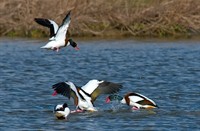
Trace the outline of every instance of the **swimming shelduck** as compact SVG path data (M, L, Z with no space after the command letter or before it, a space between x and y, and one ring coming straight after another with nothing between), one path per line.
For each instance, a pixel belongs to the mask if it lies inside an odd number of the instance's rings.
M55 96L56 94L60 94L69 98L70 100L71 96L74 100L74 103L77 108L77 110L82 111L86 110L87 111L97 111L93 104L97 97L101 94L108 94L117 93L122 87L122 85L115 83L104 81L94 80L90 80L87 84L81 87L81 88L69 81L64 82L60 82L54 85L53 84L54 93L51 95Z
M58 52L60 48L70 45L77 50L79 50L79 49L76 43L71 39L66 38L67 29L68 29L71 19L70 16L70 12L72 11L70 11L63 20L62 24L58 27L58 25L52 20L40 18L35 18L35 21L39 24L44 26L50 28L50 37L49 41L50 40L46 45L41 47L41 48L55 50Z
M131 93L127 93L124 97L117 95L113 94L115 95L111 95L106 98L106 103L108 103L113 100L117 100L124 104L127 104L128 106L132 106L133 111L134 110L143 109L149 109L156 108L158 107L154 101L150 99L145 96L138 93L130 92Z
M60 104L55 106L54 109L55 116L59 119L67 119L67 118L70 113L70 109L68 107L67 103L63 103L65 104Z

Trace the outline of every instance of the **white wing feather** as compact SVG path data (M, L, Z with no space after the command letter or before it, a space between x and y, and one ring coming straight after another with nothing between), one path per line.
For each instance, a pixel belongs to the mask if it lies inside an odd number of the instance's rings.
M57 23L52 20L49 20L52 25L53 23L54 31L55 35L59 27L57 26L59 25L55 24Z
M82 87L81 87L86 93L91 94L99 85L99 83L102 83L97 80L90 80L87 84Z
M70 22L71 21L70 18L67 18L63 23L58 29L55 37L56 40L65 40L66 36L66 33L68 29ZM70 17L69 15L68 17Z

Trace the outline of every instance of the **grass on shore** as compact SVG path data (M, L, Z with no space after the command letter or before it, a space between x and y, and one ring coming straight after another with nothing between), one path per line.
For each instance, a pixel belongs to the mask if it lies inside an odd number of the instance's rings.
M83 1L75 0L64 0L66 1L58 0L33 0L35 1L27 0L17 0L13 1L9 0L0 0L0 10L1 14L0 21L0 36L9 36L32 37L37 38L44 37L48 37L49 31L48 29L39 25L34 22L34 17L48 18L54 20L59 24L68 11L72 9L72 20L69 28L69 32L70 36L90 36L88 37L97 36L128 36L151 37L170 37L198 35L200 30L200 1L196 0L108 0L87 0Z

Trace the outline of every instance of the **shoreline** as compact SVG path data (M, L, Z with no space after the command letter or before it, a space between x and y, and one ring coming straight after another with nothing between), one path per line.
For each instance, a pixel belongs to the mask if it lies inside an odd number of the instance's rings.
M2 15L0 18L0 36L20 37L41 38L48 37L49 33L48 29L37 24L34 20L34 18L45 18L53 20L60 25L67 12L71 11L71 22L69 28L69 37L101 37L105 38L109 37L114 38L132 37L151 38L189 38L194 36L192 35L200 35L200 5L200 1L194 0L189 0L185 1L181 0L144 0L118 0L114 2L105 0L99 1L96 0L92 1L85 1L81 2L75 1L57 1L51 0L45 1L31 1L27 2L23 1L0 1Z
M184 40L186 41L190 40L195 41L200 41L200 35L192 35L194 36L189 36L185 37L187 36L179 37L141 37L127 36L123 37L125 36L116 36L108 37L102 36L88 37L84 37L72 36L68 38L71 38L78 41L89 41L106 40L120 40L118 41L122 40L126 40L143 41L180 41ZM0 36L0 40L21 40L19 39L26 40L34 40L45 41L49 41L49 37L41 37L37 38L31 37L26 37L16 36L12 37L8 36Z

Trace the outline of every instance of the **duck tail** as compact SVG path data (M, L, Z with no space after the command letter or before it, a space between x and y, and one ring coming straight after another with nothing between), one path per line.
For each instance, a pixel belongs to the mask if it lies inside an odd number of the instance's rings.
M47 46L43 46L39 48L45 49L46 47Z

